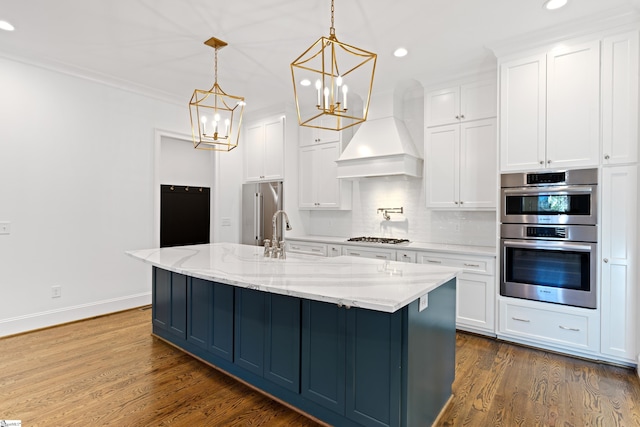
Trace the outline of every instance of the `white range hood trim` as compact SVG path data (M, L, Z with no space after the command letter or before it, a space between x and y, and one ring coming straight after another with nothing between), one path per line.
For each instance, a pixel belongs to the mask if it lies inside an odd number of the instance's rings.
M407 154L392 154L394 155L375 156L353 159L340 159L336 161L337 165L337 178L342 179L357 179L369 177L390 176L409 176L418 178L422 177L423 164L423 160Z
M420 178L422 174L423 161L418 152L404 123L396 117L390 116L364 122L356 132L352 139L337 161L337 177L341 179L355 179L368 177L401 175Z

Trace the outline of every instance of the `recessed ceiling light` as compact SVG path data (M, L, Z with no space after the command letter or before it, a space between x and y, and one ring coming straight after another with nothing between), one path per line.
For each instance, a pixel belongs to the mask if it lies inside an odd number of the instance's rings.
M567 4L569 0L548 0L544 2L544 7L548 10L555 10L561 8Z
M407 49L402 47L398 48L394 51L394 56L397 57L403 57L407 55L408 53Z
M310 80L306 79L304 79L300 81L300 84L303 86L309 86L311 84Z
M6 21L0 20L0 29L3 30L8 31L12 31L15 29L13 25Z

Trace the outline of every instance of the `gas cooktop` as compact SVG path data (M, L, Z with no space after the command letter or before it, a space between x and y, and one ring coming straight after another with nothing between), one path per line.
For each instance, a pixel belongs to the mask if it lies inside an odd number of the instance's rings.
M355 238L350 238L346 241L353 242L361 242L376 243L393 244L408 243L410 240L406 239L386 238L380 237L353 237Z

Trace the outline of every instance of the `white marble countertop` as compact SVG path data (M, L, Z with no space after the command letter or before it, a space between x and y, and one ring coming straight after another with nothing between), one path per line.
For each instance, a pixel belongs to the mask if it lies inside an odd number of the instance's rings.
M262 247L226 243L211 244L127 251L128 255L160 268L194 277L226 284L296 297L386 312L395 312L453 278L460 271L456 268L342 256L329 258L288 253L286 260L265 258Z
M458 245L422 242L413 242L397 244L386 244L367 242L349 242L347 237L320 236L310 235L308 236L285 236L285 241L301 241L354 246L363 246L377 248L383 247L389 249L423 251L468 255L477 255L496 258L496 248L487 246Z

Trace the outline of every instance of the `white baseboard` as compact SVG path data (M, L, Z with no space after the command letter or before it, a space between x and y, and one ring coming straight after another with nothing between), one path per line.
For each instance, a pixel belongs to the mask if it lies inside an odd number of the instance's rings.
M7 336L66 323L106 314L151 304L151 293L147 292L123 297L100 301L69 307L0 320L0 337Z

